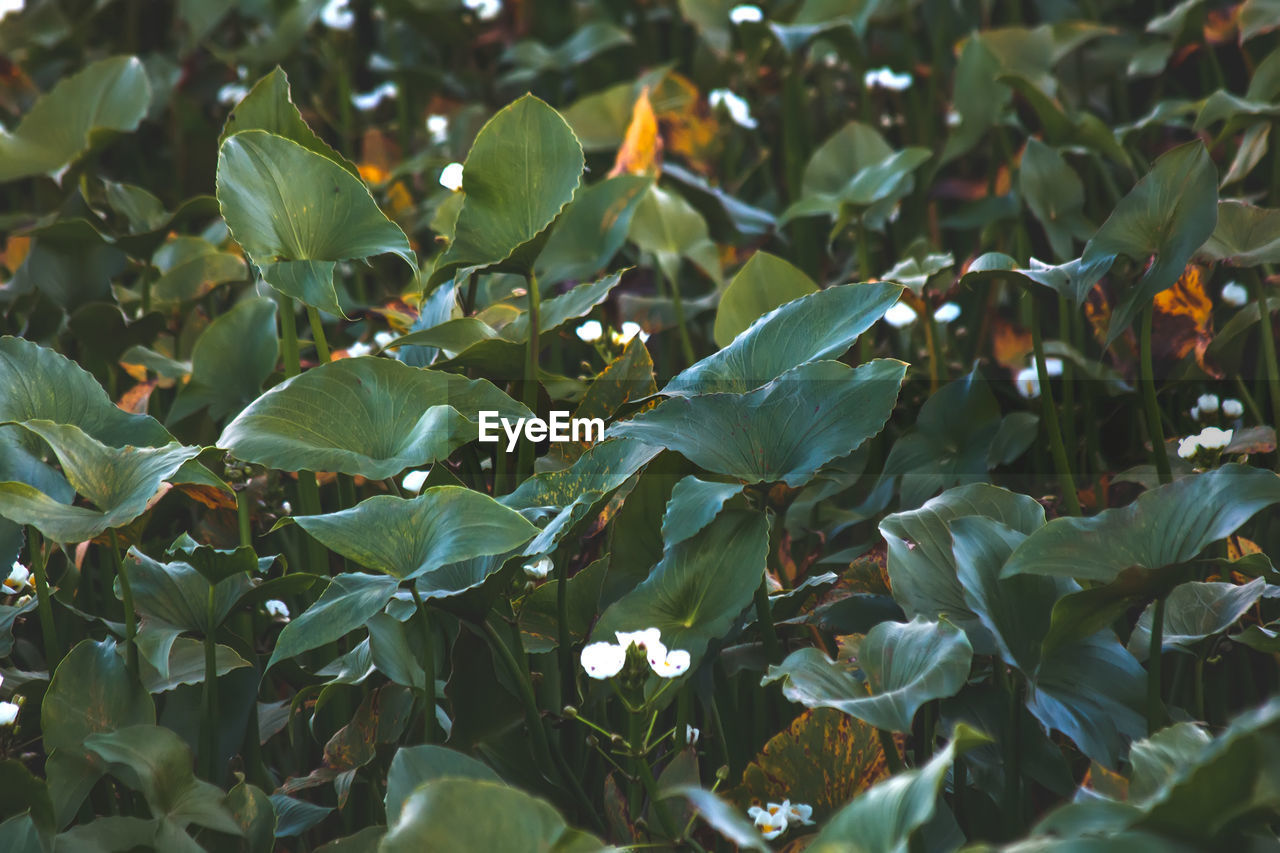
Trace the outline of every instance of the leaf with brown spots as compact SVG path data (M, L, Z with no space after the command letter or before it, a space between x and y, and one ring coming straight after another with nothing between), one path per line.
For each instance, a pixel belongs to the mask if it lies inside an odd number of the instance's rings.
M1178 361L1194 350L1197 362L1204 371L1215 378L1222 378L1222 371L1205 362L1205 354L1213 339L1212 320L1212 302L1206 293L1207 271L1203 266L1189 264L1173 286L1156 294L1154 301L1153 336L1156 357Z

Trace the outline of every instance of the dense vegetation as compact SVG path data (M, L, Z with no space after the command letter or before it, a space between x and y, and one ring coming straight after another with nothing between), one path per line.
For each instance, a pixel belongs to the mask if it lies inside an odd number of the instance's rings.
M1275 846L1280 828L1280 481L1277 311L1280 307L1280 5L1046 0L793 0L754 7L717 0L176 0L7 0L0 11L0 565L12 566L0 604L0 849L7 851L591 851L614 847L697 850L1238 849ZM605 436L539 434L534 417L597 423Z

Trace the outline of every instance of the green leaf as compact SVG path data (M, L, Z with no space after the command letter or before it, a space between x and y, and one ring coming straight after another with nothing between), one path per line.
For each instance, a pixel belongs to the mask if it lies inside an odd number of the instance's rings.
M72 311L89 304L111 299L111 281L125 270L127 256L115 242L102 234L87 219L59 219L26 232L32 239L26 258L7 284L5 290L15 294L38 292L59 307Z
M423 783L405 800L398 821L391 826L379 849L383 853L437 853L462 850L500 850L506 853L602 853L609 848L592 836L571 828L549 803L494 781L458 778L443 778Z
M159 563L132 547L128 550L125 567L133 588L135 605L140 612L181 629L207 634L216 630L244 594L251 589L250 579L241 572L213 584L187 562Z
M1164 728L1147 738L1133 743L1129 753L1131 768L1129 792L1130 802L1140 805L1161 793L1163 788L1186 768L1193 766L1213 738L1199 723L1181 722Z
M145 689L150 693L155 694L174 690L183 685L203 683L207 672L204 642L191 638L178 637L174 641L163 672L152 666L150 661L144 657L140 674ZM250 662L241 657L234 649L222 644L216 644L214 669L219 678L237 669L251 666Z
M1044 229L1056 258L1065 260L1075 257L1073 240L1084 240L1089 236L1091 229L1083 214L1084 188L1080 178L1057 150L1030 137L1023 153L1019 173L1019 191L1033 214Z
M220 146L217 171L217 195L223 216L232 233L273 287L314 307L341 315L332 278L334 262L388 253L397 254L417 272L416 258L404 233L382 213L363 182L336 163L288 139L258 130L247 130L227 138Z
M225 428L217 444L239 459L283 470L335 471L379 480L441 459L479 434L474 421L481 410L493 410L510 419L531 417L531 413L484 379L469 380L459 375L411 367L388 358L358 357L327 363L283 382L253 402Z
M486 495L460 486L440 486L427 489L411 500L382 494L367 499L350 509L324 515L295 517L294 521L326 547L362 565L401 580L412 579L455 562L504 553L528 541L539 531L522 516Z
M525 651L530 654L538 654L559 647L558 587L563 578L558 577L541 584L524 598L519 611L519 624ZM569 578L566 599L567 620L570 641L575 643L585 638L600 608L602 586L609 567L609 558L603 558L592 563Z
M667 648L688 650L696 667L710 641L725 635L751 600L762 579L767 548L767 522L759 513L729 510L721 513L697 535L666 548L662 558L645 580L604 611L591 636L612 641L614 632L657 627Z
M1179 585L1167 595L1163 620L1162 650L1172 646L1190 649L1201 640L1224 632L1236 623L1258 600L1265 592L1267 585L1265 578L1259 577L1243 585L1214 582L1192 582ZM1144 610L1129 638L1128 649L1141 662L1149 656L1154 603Z
M591 282L578 285L565 293L546 300L539 307L539 334L549 334L570 320L586 315L597 305L603 302L621 279L621 273L615 273ZM509 341L524 342L529 339L528 313L522 313L501 329L500 334Z
M652 179L644 176L620 175L580 189L561 216L533 267L540 283L549 284L561 281L588 279L605 267L625 242L637 206L646 195Z
M216 246L201 238L179 236L161 245L152 257L152 264L160 271L160 276L152 286L152 302L164 305L186 302L199 298L219 284L245 280L248 276L244 261L241 257L233 253L219 250Z
M781 681L784 696L807 707L828 707L840 710L883 730L909 733L915 713L925 702L954 695L966 682L974 652L964 632L947 622L928 622L917 616L911 623L882 622L874 627L858 644L854 656L857 665L829 659L821 650L810 647L793 652L779 665L771 665L761 684ZM854 670L861 670L863 679L854 676Z
M1239 267L1249 267L1280 262L1280 209L1256 207L1240 200L1219 200L1217 224L1207 242L1200 248L1198 255L1212 261L1225 261Z
M749 850L758 853L770 853L771 849L753 824L743 816L741 810L727 802L711 791L692 786L684 785L665 789L672 796L682 796L704 821L741 850ZM690 1L682 0L682 6Z
M481 128L464 163L463 189L465 197L450 245L437 262L429 284L435 284L453 277L460 268L482 268L500 264L508 271L524 273L530 269L532 258L514 256L547 229L571 200L580 182L584 166L582 149L572 130L555 110L533 95L525 95L498 112Z
M279 354L279 342L276 336L277 304L272 298L248 298L215 319L201 335L192 352L191 380L182 388L168 414L168 421L173 424L207 405L210 417L217 421L238 413L260 394L262 385L274 370Z
M921 616L932 621L944 617L965 631L978 654L994 654L997 649L994 639L967 603L963 588L957 576L950 522L964 516L986 516L1024 534L1029 534L1044 524L1044 508L1032 498L986 484L975 484L951 489L917 509L888 516L880 523L879 528L887 546L887 568L893 595L908 616Z
M1109 582L1131 567L1151 572L1192 559L1208 545L1232 533L1258 511L1280 501L1280 477L1268 471L1230 463L1208 473L1189 476L1143 494L1127 506L1104 511L1090 518L1057 518L1030 536L1014 553L1002 571L1005 577L1020 574L1042 574Z
M43 420L31 420L21 424L25 429L45 440L54 450L71 485L99 509L93 509L61 503L27 483L15 482L0 483L0 515L16 523L34 525L46 538L59 543L73 543L91 540L108 529L124 526L143 513L166 480L171 480L182 464L195 458L201 449L173 443L162 447L108 447L76 427Z
M733 278L721 296L714 327L714 337L718 347L727 347L736 336L748 328L762 315L790 301L817 291L817 287L807 275L783 259L763 251L757 251Z
M312 131L293 102L288 77L279 66L260 79L228 115L218 141L219 148L231 135L248 130L260 130L285 138L335 163L358 178L359 173L356 167L339 154Z
M958 725L947 748L938 751L923 767L902 772L864 792L831 818L806 849L812 853L836 853L853 849L870 853L895 853L909 848L916 833L933 819L937 812L939 794L956 757L989 740L986 736L964 725Z
M151 697L129 674L124 661L117 653L115 642L109 639L101 642L82 640L59 663L41 705L41 730L46 751L63 750L73 753L79 752L86 738L96 733L105 733L129 726L155 723L155 713Z
M298 656L305 652L333 641L363 626L370 617L381 610L394 593L398 585L397 578L359 573L343 573L334 577L318 600L290 622L281 632L267 665L268 669L280 661Z
M1129 326L1134 318L1159 292L1173 286L1194 253L1213 234L1217 219L1217 171L1202 142L1194 141L1168 151L1119 203L1085 248L1081 261L1082 273L1075 282L1074 301L1082 305L1094 283L1109 270L1116 256L1125 255L1143 264L1154 254L1155 258L1139 282L1118 298L1107 332L1108 346Z
M706 470L739 478L747 483L783 481L794 488L808 481L823 464L851 452L882 429L893 410L907 364L892 359L878 359L854 368L830 360L805 364L746 394L708 394L699 397L672 397L654 409L613 425L606 435L627 437L676 451Z
M39 100L24 117L14 132L0 134L0 182L43 174L59 179L66 168L92 146L96 133L102 131L132 132L146 115L152 92L141 61L134 56L116 56L90 64L79 72L63 79Z
M690 396L715 392L746 392L761 386L795 367L814 361L839 357L897 301L904 288L900 285L885 283L865 283L835 286L788 302L757 319L727 347L697 362L674 377L659 393L670 396Z
M394 825L400 820L403 804L420 785L439 779L450 778L470 779L501 784L501 778L486 765L475 759L458 751L435 745L424 744L399 748L392 760L387 774L385 804L387 825Z
M192 758L186 743L171 729L153 725L139 725L87 736L84 747L109 764L111 772L132 788L142 792L154 817L168 819L183 828L192 823L235 835L241 835L242 831L224 804L225 794L214 785L196 779L192 770Z
M665 190L654 184L638 203L630 225L629 238L643 251L654 253L659 269L669 282L679 282L680 261L686 258L698 267L719 286L722 275L718 251L711 239L705 219L690 203L677 193Z
M244 837L245 853L269 853L273 850L276 818L271 801L264 791L254 785L241 781L228 792L225 803L239 826Z
M702 480L690 474L675 484L662 519L662 539L668 545L674 545L694 535L711 523L727 501L741 492L742 484L711 482Z

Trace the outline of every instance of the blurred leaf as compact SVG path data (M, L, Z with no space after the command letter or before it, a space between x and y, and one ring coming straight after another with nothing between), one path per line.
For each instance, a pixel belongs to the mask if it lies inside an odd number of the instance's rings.
M217 629L242 596L252 588L249 578L244 573L236 573L214 584L186 562L159 563L132 547L128 550L125 568L133 587L136 607L143 613L175 627L207 634Z
M1224 632L1234 625L1264 594L1267 584L1265 578L1259 577L1245 584L1189 582L1179 585L1170 592L1166 598L1163 621L1162 650L1172 646L1191 649L1201 640ZM1154 603L1144 610L1129 638L1128 649L1141 662L1149 656Z
M692 808L696 810L703 820L728 840L740 849L766 853L771 850L754 825L744 817L740 810L711 791L690 786L677 786L666 790L673 796L683 796Z
M30 250L22 264L4 288L20 294L38 291L61 308L72 311L86 304L110 299L110 281L125 270L126 254L109 238L100 233L88 220L69 217L35 228L26 233L32 238Z
M615 273L591 282L577 285L566 293L547 299L539 307L539 324L540 334L549 334L570 320L584 316L607 298L611 290L619 283L622 273ZM501 329L500 334L509 341L520 342L528 341L528 313L522 313Z
M728 346L735 337L754 323L757 318L790 301L817 291L817 287L807 275L783 259L763 251L757 251L736 274L722 294L716 316L714 334L717 345L723 348Z
M270 801L276 813L277 823L275 830L275 838L285 838L297 836L321 823L334 809L330 807L321 806L282 794L276 793L269 796Z
M274 836L277 820L270 798L259 787L241 781L228 792L225 802L226 807L230 810L244 837L245 853L271 853L274 846Z
M156 722L152 698L129 674L124 661L117 653L115 641L109 639L102 641L82 640L59 663L41 705L41 730L46 751L62 750L79 754L86 738L93 734L111 732L125 727ZM56 780L51 776L51 786L56 786Z
M279 353L279 343L276 335L277 305L274 299L257 297L244 300L212 322L197 341L192 353L191 378L179 393L168 415L169 422L174 423L207 406L211 418L217 421L238 413L261 393L262 385L275 369Z
M391 762L387 777L385 802L387 825L394 825L399 821L403 804L420 785L437 779L452 778L473 779L501 784L501 780L495 772L479 761L458 751L439 746L425 744L399 748Z
M559 643L558 592L562 576L547 580L526 596L519 609L519 622L524 648L528 654L539 654L557 648ZM574 644L587 637L592 622L600 609L601 591L609 565L608 558L593 562L568 579L569 588L566 593L568 636Z
M1212 234L1197 253L1208 260L1228 262L1236 266L1247 267L1280 262L1280 209L1256 207L1245 202L1232 199L1225 199L1218 202L1218 219Z
M1084 199L1084 187L1078 176L1058 151L1033 138L1028 141L1022 157L1019 173L1019 190L1034 215L1044 228L1055 256L1060 260L1067 260L1075 256L1073 240L1085 240L1090 236L1091 228L1083 213Z
M399 581L393 577L356 573L343 573L335 576L318 600L286 625L280 634L266 668L269 669L281 660L295 658L310 650L334 641L364 625L371 616L381 610L394 593Z
M704 272L718 287L721 283L722 272L717 248L710 238L706 221L699 212L680 195L653 184L639 201L632 218L628 235L638 248L655 255L658 266L668 281L678 284L681 261L687 259Z
M661 169L661 138L658 133L658 123L650 101L648 88L644 87L633 105L632 117L622 144L618 150L609 177L627 174L634 175L656 174Z
M605 267L625 242L637 206L645 196L651 183L651 178L635 175L619 175L579 189L565 209L535 263L534 268L540 283L549 284L567 280L581 280L589 278Z
M243 259L232 253L223 251L201 238L179 236L163 244L154 254L151 262L161 274L152 286L152 298L156 303L165 304L186 302L199 298L219 284L244 280L248 275Z
M708 482L689 474L675 484L662 519L662 537L667 546L674 545L694 535L712 522L728 500L741 492L743 487L737 483Z

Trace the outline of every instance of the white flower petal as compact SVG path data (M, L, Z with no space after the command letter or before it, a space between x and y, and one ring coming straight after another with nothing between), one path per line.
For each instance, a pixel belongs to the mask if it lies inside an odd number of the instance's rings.
M1197 438L1200 447L1210 450L1221 450L1229 445L1233 437L1233 430L1224 430L1214 427L1206 427L1201 432Z
M790 805L787 811L787 818L789 823L798 823L802 825L812 825L814 822L811 818L813 810L811 806L806 804L797 803Z
M934 320L939 323L944 324L948 324L956 320L960 315L961 311L960 306L953 302L946 302L937 309L934 313Z
M909 305L899 301L889 308L884 315L884 320L891 326L895 328L904 328L916 322L918 318L917 312Z
M447 141L448 135L449 120L447 116L435 114L427 116L426 125L432 143L437 144L442 144Z
M764 16L762 11L758 6L747 4L743 4L733 7L729 14L730 21L735 24L761 22Z
M590 677L596 679L605 679L615 676L624 667L626 660L626 651L624 647L605 642L598 642L587 645L583 650L580 657L581 665Z
M421 490L429 474L429 469L426 470L420 469L407 472L402 479L401 486L404 491L415 494Z
M464 167L462 163L454 162L444 167L439 178L440 185L452 191L457 191L462 189L463 185L463 171Z
M1245 305L1249 300L1249 295L1247 289L1237 281L1232 281L1224 285L1221 292L1221 298L1225 304L1235 307L1239 307Z
M1230 418L1238 418L1242 416L1244 412L1243 404L1238 399L1230 398L1222 401L1221 407L1221 411L1224 416Z
M662 657L656 661L654 655L649 655L649 662L655 673L664 678L672 678L680 676L688 670L691 663L691 655L687 650L677 649L668 651L664 650Z
M744 99L727 89L715 89L708 94L708 101L713 109L722 106L727 110L733 122L745 128L752 129L756 128L758 123L750 114L750 107Z
M351 345L346 349L347 356L353 358L370 355L374 349L372 345L361 341L357 341Z
M344 31L351 29L354 23L354 13L348 8L350 0L329 0L321 11L321 21L327 27L334 30Z
M1198 397L1197 402L1197 406L1201 412L1210 413L1217 412L1220 406L1219 396L1212 394L1203 394Z
M290 612L288 606L282 601L273 599L265 601L264 608L269 615L287 620L290 618Z
M0 726L6 726L13 725L16 721L20 709L20 705L10 702L5 701L0 703Z
M1187 459L1193 459L1199 447L1198 436L1190 436L1185 438L1180 439L1177 453L1180 458Z
M542 555L537 559L523 565L522 569L526 575L532 579L545 579L551 572L553 568L553 561L548 555Z
M576 335L583 341L587 343L592 343L600 340L603 335L603 326L598 320L588 320L577 327L575 331Z
M1027 399L1034 399L1040 397L1040 387L1037 372L1034 367L1028 367L1020 370L1015 378L1015 385L1019 394Z

